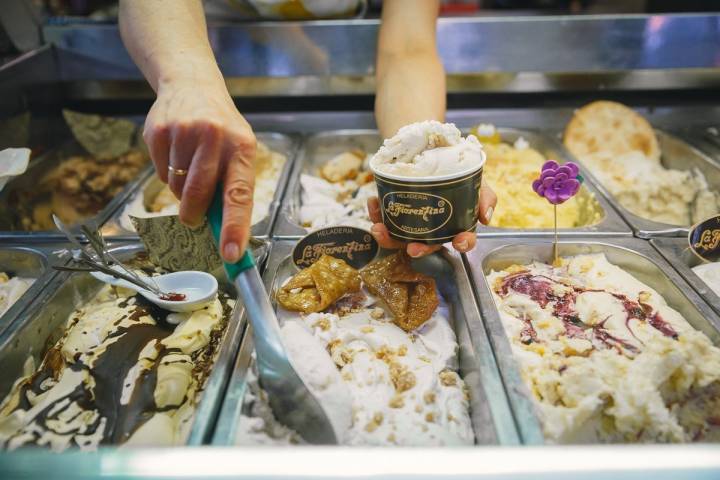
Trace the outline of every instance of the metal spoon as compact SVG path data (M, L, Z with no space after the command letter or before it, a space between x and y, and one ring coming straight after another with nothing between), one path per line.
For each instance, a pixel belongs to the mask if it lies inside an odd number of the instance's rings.
M242 299L252 327L255 346L260 383L263 389L268 393L270 404L277 419L300 434L308 443L321 444L337 444L337 437L330 421L322 406L305 384L291 364L281 340L279 323L276 316L251 253L248 248L237 264L224 264L229 279L234 282ZM208 213L208 219L215 239L219 243L223 209L221 189L218 187Z

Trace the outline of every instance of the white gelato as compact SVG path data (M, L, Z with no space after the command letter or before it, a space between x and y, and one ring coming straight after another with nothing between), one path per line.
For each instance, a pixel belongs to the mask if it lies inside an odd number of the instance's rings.
M720 196L709 189L706 179L699 170L686 171L665 168L657 161L646 156L641 152L637 150L618 155L608 152L600 152L585 155L580 158L584 163L617 200L624 207L634 214L654 221L677 225L691 225L720 212Z
M655 291L606 259L603 253L564 258L559 267L538 263L523 266L515 265L503 271L491 273L488 278L503 324L524 379L538 408L546 438L556 443L595 443L720 441L720 351L706 335L696 330Z
M330 226L352 226L368 230L372 225L367 212L367 201L370 197L377 196L377 189L371 173L366 169L369 158L363 151L351 150L333 157L320 167L317 176L303 173L300 177L301 191L301 202L299 216L300 223L311 231Z
M305 315L291 315L282 326L283 338L294 365L326 410L336 430L340 443L350 445L471 445L475 440L469 416L469 404L464 382L457 373L457 343L448 319L448 307L443 301L430 320L417 331L410 334L397 327L371 296L362 294L350 308L333 313L316 313ZM275 420L267 417L267 409L258 407L257 393L251 399L255 411L265 412L261 419L241 427L236 441L241 444L260 443L286 444L298 440L288 429L279 428ZM246 423L252 416L241 417L241 423Z
M704 281L707 285L716 295L720 296L720 263L711 263L703 264L692 268L693 272Z
M263 142L258 142L255 163L255 184L253 198L253 209L250 223L254 225L266 218L278 187L278 181L287 158L280 153L271 150ZM142 191L137 192L124 209L119 220L122 227L129 231L136 231L129 217L147 218L161 216L177 215L179 211L179 202L167 185L165 185L151 195L146 194L147 188ZM148 186L156 186L160 184L160 180L155 176L150 182Z
M34 281L32 278L10 277L5 272L0 272L0 317L9 310L12 305L28 290Z
M481 144L473 134L464 139L455 125L433 121L426 121L408 125L400 129L395 136L386 140L370 162L371 168L377 173L403 177L438 177L464 173L479 169L484 164L485 158Z
M166 321L168 313L147 302L133 291L105 286L95 297L71 315L61 339L48 350L39 368L18 379L10 392L0 404L0 448L10 450L27 445L44 446L58 452L72 447L94 451L100 443L132 445L179 445L187 439L201 391L212 366L218 344L233 302L223 294L198 311L178 314L180 322L176 327Z

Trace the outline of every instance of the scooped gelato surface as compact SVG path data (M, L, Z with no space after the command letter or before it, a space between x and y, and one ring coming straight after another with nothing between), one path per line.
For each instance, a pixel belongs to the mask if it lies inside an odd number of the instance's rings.
M720 296L720 263L715 262L699 265L692 268L693 272L705 282L716 295Z
M541 263L514 265L502 271L490 273L487 278L522 376L538 409L546 440L556 443L715 442L720 441L720 351L705 334L695 329L654 290L607 260L604 254L587 254L562 259L558 267Z
M323 311L304 314L280 310L279 314L284 321L281 333L293 365L326 411L341 445L397 445L401 446L458 445L473 445L474 437L469 415L469 401L464 382L458 373L457 343L451 323L450 307L442 298L424 323L411 331L404 330L396 310L389 307L390 303L427 303L408 297L381 300L367 291L364 284L362 290L346 289L348 293ZM255 389L251 397L246 399L246 408L236 441L241 444L293 443L298 440L297 436L278 425L265 406L264 392ZM436 298L434 290L422 294Z
M30 278L16 277L11 277L4 272L0 272L0 317L30 288L35 279Z
M176 445L184 443L189 434L195 409L215 358L233 303L224 292L201 309L190 313L171 313L160 309L132 291L104 286L98 294L70 315L61 338L49 348L39 368L18 379L0 406L0 448L10 450L27 445L47 447L57 452L72 448L94 450L101 445Z
M381 174L412 178L421 177L442 177L477 170L484 164L485 158L481 144L475 136L471 135L464 139L454 124L446 124L435 121L426 121L408 125L400 129L395 136L385 140L382 146L370 161L371 168Z

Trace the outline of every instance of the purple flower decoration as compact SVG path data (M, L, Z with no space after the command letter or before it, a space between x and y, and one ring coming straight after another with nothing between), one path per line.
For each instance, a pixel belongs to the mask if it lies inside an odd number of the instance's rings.
M563 203L572 197L578 192L583 179L579 174L579 168L575 163L570 162L560 165L555 161L549 159L542 167L540 177L533 182L532 186L534 191L539 195L546 198L551 204L556 205Z

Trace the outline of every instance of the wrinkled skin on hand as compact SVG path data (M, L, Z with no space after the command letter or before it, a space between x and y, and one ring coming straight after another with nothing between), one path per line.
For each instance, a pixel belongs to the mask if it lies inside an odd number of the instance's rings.
M308 313L319 312L329 307L346 294L360 291L361 281L358 271L343 261L328 255L324 255L309 267L300 271L278 290L276 297L281 306L287 310Z

